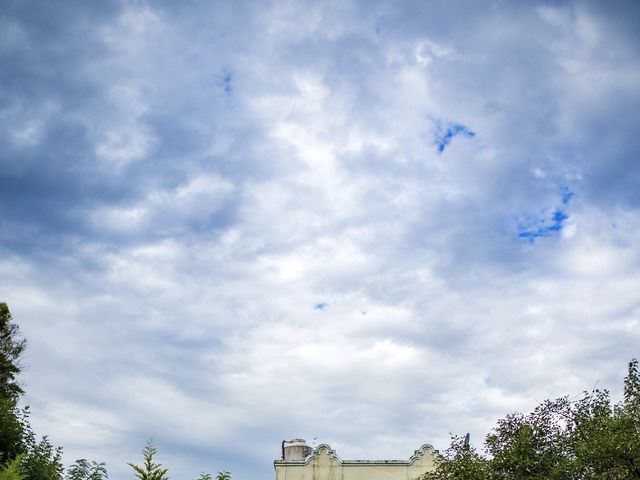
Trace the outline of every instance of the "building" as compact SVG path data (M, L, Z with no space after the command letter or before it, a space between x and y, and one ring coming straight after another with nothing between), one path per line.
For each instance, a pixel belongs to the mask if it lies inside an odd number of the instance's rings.
M341 460L329 445L323 444L313 449L301 438L282 443L282 458L273 462L277 480L414 480L422 474L435 468L434 464L436 452L431 445L426 444L421 447L407 460Z

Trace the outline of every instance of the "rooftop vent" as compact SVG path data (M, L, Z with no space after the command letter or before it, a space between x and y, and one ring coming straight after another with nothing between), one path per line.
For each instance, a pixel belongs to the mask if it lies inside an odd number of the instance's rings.
M293 439L291 440L282 442L282 459L286 461L303 461L306 457L312 453L312 448L305 443L307 442L303 439Z

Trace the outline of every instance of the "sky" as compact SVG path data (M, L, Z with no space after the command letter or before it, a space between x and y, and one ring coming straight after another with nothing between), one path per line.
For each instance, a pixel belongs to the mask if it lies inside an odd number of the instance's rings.
M529 412L541 401L604 386L619 400L627 364L640 353L640 3L633 1L227 1L1 1L0 12L0 301L6 301L28 342L22 378L35 430L63 448L66 465L81 457L106 462L112 479L132 478L129 461L137 462L147 439L152 438L173 480L195 479L200 472L230 471L236 480L269 480L283 439L304 438L312 444L328 443L345 459L406 459L424 442L444 451L452 434L469 434L477 447L498 419L513 411Z

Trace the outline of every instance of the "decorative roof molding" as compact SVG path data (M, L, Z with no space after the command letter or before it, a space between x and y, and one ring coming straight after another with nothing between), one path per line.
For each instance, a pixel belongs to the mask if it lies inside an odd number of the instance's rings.
M317 458L322 455L327 455L339 464L343 466L387 465L410 466L420 459L429 454L433 455L438 452L429 444L423 444L419 449L415 450L413 455L407 460L342 460L328 444L319 444L312 453L303 460L275 460L273 465L284 466L303 466L308 464Z

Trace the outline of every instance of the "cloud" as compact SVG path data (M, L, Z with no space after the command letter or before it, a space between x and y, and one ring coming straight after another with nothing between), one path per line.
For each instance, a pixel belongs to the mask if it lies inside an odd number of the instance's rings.
M173 476L193 478L203 470L231 469L234 478L269 478L283 438L308 437L332 444L343 458L406 458L424 441L445 449L451 432L471 433L474 443L507 411L531 409L539 398L578 394L598 381L619 396L626 363L636 353L639 338L638 175L638 34L632 22L635 5L616 1L605 9L591 2L537 3L488 7L472 2L419 4L354 1L312 6L286 2L232 4L124 2L37 7L30 2L8 2L0 22L0 141L0 283L3 295L30 342L25 380L35 428L65 446L65 463L84 456L107 462L111 476L124 475L151 434Z

